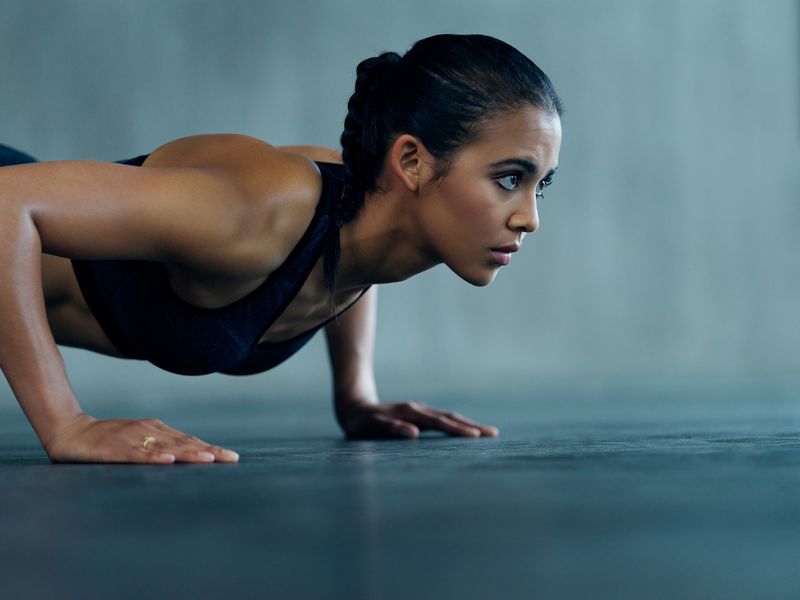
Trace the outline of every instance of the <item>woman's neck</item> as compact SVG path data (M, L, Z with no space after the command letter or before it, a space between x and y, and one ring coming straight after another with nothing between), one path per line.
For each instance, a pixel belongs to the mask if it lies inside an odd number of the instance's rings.
M439 264L441 260L431 252L424 239L412 206L414 199L389 191L366 194L364 205L356 217L340 229L340 260L336 272L337 292L361 288L367 285L401 281Z

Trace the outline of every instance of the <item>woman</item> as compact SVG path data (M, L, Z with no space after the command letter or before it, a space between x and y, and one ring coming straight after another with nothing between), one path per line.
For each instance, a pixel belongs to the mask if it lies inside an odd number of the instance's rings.
M349 438L416 437L423 428L464 436L497 435L497 429L416 403L379 404L372 366L377 284L403 280L443 262L471 285L486 286L538 223L536 203L555 172L561 140L561 104L551 82L529 59L504 42L482 35L438 35L418 41L403 57L391 52L360 62L341 141L342 152L302 146L278 148L243 135L202 135L174 140L145 155L118 164L93 161L58 161L7 166L0 170L0 188L5 208L1 225L0 366L52 462L236 462L238 455L172 429L158 420L96 419L82 411L68 381L57 343L120 357L145 360L172 372L186 374L225 373L242 375L266 370L287 359L325 325L334 376L336 418ZM36 161L5 147L5 165Z

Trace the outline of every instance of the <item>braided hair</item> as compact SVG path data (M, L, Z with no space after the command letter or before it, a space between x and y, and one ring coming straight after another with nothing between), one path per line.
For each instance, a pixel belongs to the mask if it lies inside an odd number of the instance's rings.
M336 269L340 256L339 229L357 215L363 205L366 194L375 192L388 150L399 135L407 133L417 137L437 160L433 181L444 178L460 149L478 138L483 125L504 112L533 106L559 118L563 112L562 104L550 80L530 59L509 44L490 36L442 34L419 40L402 57L394 52L385 52L358 63L355 90L348 102L348 111L340 140L345 171L344 193L334 213L335 225L331 229L324 258L324 277L333 307Z
M340 255L338 229L355 217L363 204L366 193L375 191L377 178L381 171L384 155L379 146L381 139L378 131L379 113L385 105L387 85L392 68L400 62L401 58L396 52L384 52L378 56L366 59L357 65L355 90L348 102L348 111L340 141L342 148L342 158L345 168L345 181L343 195L334 212L335 228L331 230L328 249L324 258L325 286L333 294L335 270Z

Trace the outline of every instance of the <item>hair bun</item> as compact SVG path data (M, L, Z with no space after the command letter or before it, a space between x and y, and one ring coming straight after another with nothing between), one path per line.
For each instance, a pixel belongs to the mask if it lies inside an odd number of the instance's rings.
M386 76L401 60L400 55L395 52L385 52L377 56L363 60L358 66L356 70L357 75L356 86L356 91L366 95L373 91L378 83L386 80Z

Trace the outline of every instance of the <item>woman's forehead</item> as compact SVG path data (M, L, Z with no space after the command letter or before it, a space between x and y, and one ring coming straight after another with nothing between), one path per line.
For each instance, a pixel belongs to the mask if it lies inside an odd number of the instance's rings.
M487 121L476 140L464 148L463 159L494 162L514 158L526 159L535 163L556 161L561 139L561 126L559 117L551 115L539 109L532 108L499 115Z
M492 140L513 136L517 137L536 136L540 135L551 136L556 134L560 135L561 129L560 118L535 107L504 112L488 119L480 129L480 137Z

